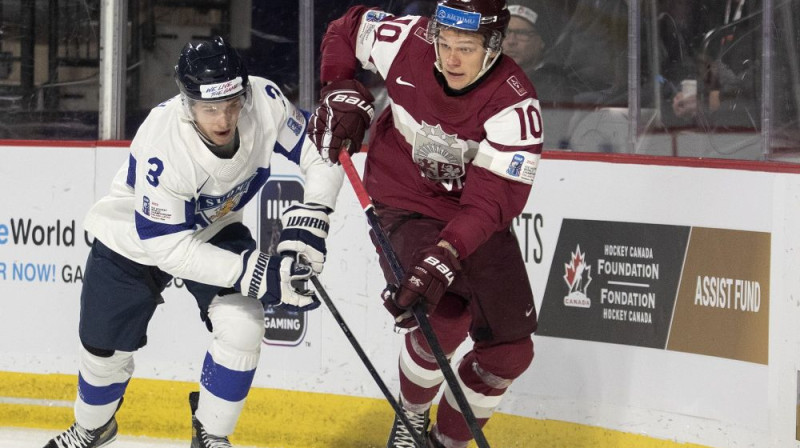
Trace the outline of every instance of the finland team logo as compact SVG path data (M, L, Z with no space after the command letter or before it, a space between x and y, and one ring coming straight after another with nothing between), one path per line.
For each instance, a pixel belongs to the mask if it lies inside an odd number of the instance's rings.
M211 223L225 216L236 209L242 201L242 199L249 190L257 174L255 174L224 194L217 196L205 194L200 194L197 200L196 213L204 218L197 221Z

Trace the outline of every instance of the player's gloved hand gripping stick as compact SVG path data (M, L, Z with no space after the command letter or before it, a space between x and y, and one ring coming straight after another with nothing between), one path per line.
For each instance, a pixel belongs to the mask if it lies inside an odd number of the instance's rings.
M310 118L309 127L309 137L318 149L323 160L330 165L338 162L340 152L347 152L351 154L360 151L361 143L374 115L373 97L369 90L359 82L352 79L334 81L323 86L320 93L320 103Z
M413 313L427 342L431 349L451 391L476 443L479 448L489 448L489 445L456 377L429 323L424 304L418 301L412 308ZM397 285L404 279L403 269L399 262L387 236L381 227L373 205L347 151L339 151L338 160L343 167L347 176L366 215L369 224L380 247L382 253L391 268Z
M272 256L260 251L251 249L242 253L243 265L243 270L241 275L234 285L235 289L244 295L261 301L265 306L270 305L294 311L308 311L317 308L320 302L313 292L296 286L311 277L313 271L310 265L298 262L289 257L277 255Z

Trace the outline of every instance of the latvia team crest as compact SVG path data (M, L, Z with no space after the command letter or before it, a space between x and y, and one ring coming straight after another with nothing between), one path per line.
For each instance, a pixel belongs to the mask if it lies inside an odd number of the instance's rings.
M421 129L416 132L413 147L413 159L420 169L423 176L433 180L453 180L461 177L465 174L464 161L467 146L464 141L457 139L455 135L446 134L438 123L435 127L423 122Z

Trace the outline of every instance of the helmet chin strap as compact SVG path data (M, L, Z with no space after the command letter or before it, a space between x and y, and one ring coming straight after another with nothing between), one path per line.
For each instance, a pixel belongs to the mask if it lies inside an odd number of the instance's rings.
M199 128L193 119L191 123L196 132L205 145L216 155L223 158L230 158L235 154L238 148L239 137L238 134L238 127L234 127L234 138L228 143L221 146L213 143L209 137Z
M208 145L207 146L215 147L218 146L214 144L209 137L205 135L205 134L199 127L194 120L190 120L191 123L193 127L204 144Z
M484 75L494 64L500 56L501 52L496 52L492 58L491 51L487 50L483 61L483 65L481 71L477 75L470 83L471 84L476 81ZM491 56L491 61L488 60Z
M195 120L192 108L192 100L181 92L181 105L183 112L181 119L190 123L203 143L216 154L226 154L230 152L235 152L235 148L238 140L238 122L241 118L241 115L237 120L237 124L233 127L234 131L237 135L230 143L222 146L215 144L200 128ZM243 107L243 111L249 111L252 106L252 96L249 89L250 87L248 84L245 94L245 99Z
M443 72L442 64L441 61L441 57L439 53L438 37L437 36L434 40L434 48L436 56L436 59L434 63L435 68L441 73Z

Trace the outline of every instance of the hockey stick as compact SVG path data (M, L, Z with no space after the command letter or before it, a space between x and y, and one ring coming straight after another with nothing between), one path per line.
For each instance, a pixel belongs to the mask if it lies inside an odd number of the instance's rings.
M459 383L431 327L423 305L419 303L411 309L427 342L430 347L471 433L476 442L478 448L489 448L488 443ZM403 269L399 262L388 238L380 225L371 200L358 173L353 164L349 154L346 150L339 151L339 160L366 215L368 221L383 254L391 269L398 285L404 277Z
M413 426L402 408L395 399L367 356L335 306L316 275L312 275L311 280L317 292L332 314L334 318L355 350L361 360L379 387L401 421L409 431L414 440L415 445L419 448L426 448L426 442L421 439L422 435L416 433Z

